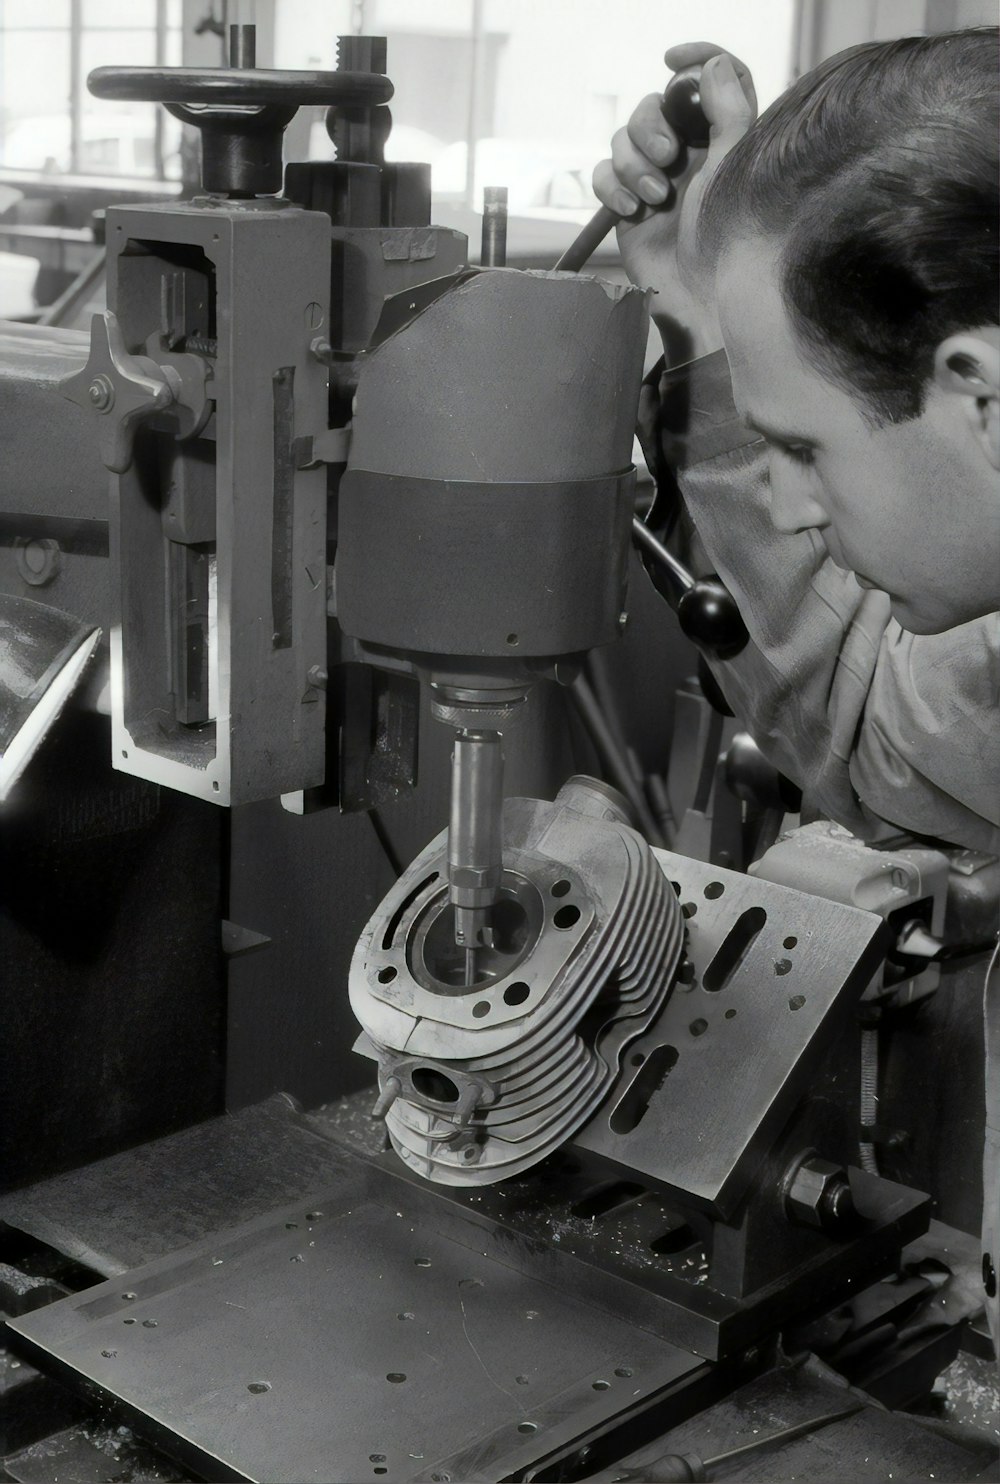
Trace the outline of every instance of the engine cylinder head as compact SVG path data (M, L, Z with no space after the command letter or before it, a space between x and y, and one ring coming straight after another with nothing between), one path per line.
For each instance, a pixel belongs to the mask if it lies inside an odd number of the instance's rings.
M669 995L683 946L684 924L678 901L646 841L624 822L619 805L589 779L573 779L552 803L525 799L508 800L504 810L504 871L491 948L477 951L475 983L465 983L448 902L446 835L432 842L386 897L360 938L350 972L350 1003L366 1034L359 1046L378 1061L380 1094L377 1107L400 1159L432 1182L454 1185L488 1184L524 1171L548 1155L584 1124L617 1081L625 1050L651 1025Z

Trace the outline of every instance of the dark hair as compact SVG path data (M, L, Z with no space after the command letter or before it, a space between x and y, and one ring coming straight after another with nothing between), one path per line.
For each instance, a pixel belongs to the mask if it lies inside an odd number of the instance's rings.
M724 159L706 194L699 223L700 246L716 259L734 235L749 229L778 239L783 298L807 355L821 372L856 396L874 423L901 422L921 414L938 344L952 333L998 321L998 28L985 28L862 45L838 54L795 83L758 121Z

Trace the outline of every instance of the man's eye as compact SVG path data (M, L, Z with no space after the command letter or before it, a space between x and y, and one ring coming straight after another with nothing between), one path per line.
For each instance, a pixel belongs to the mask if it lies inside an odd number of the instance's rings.
M804 466L811 466L814 461L814 449L808 445L786 444L777 444L777 448L780 453L797 464Z

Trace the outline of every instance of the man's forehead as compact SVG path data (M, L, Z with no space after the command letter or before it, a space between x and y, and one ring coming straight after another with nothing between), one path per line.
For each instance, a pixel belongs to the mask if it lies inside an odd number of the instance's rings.
M732 376L734 397L739 414L755 429L780 441L821 441L821 432L844 394L808 362L797 339L778 284L779 244L773 239L746 236L734 242L719 259L716 286L720 323Z

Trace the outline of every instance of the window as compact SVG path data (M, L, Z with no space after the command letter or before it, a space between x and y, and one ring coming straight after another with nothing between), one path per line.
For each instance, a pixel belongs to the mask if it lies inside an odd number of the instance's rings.
M154 104L101 102L86 90L86 77L98 65L179 65L181 58L181 0L0 0L0 167L35 173L109 174L136 177L176 178L179 174L180 125Z

